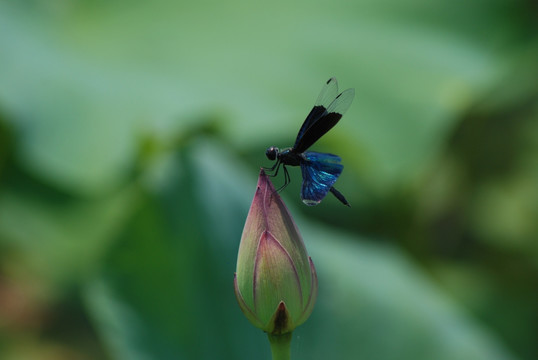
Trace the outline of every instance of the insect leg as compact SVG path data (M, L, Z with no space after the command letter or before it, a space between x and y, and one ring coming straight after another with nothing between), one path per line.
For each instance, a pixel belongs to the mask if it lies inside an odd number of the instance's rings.
M283 165L284 173L284 177L285 181L283 185L276 191L279 192L285 188L290 182L290 177L287 169L285 165Z
M277 166L278 165L280 161L278 159L273 165L272 167L262 167L264 170L269 171L274 171Z
M273 177L277 175L281 164L281 162L280 160L276 160L278 161L270 168L263 167L263 169L269 172L275 172L272 174L268 174L268 176ZM276 167L276 171L275 169Z

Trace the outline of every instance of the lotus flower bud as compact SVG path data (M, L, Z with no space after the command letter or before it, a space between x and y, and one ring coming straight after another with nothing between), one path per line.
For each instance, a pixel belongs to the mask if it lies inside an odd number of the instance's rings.
M241 310L254 325L268 333L276 335L288 333L301 324L311 315L317 295L317 277L313 263L309 257L300 234L288 210L265 173L261 170L255 195L248 214L243 232L239 249L236 274L234 279L235 291Z

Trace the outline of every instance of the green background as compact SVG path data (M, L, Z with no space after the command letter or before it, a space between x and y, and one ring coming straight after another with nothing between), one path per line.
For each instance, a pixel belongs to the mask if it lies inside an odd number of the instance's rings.
M232 282L241 231L254 193L259 167L272 165L263 154L268 146L289 147L325 81L335 75L342 89L355 87L355 101L341 122L311 149L341 155L345 169L336 186L353 205L349 210L330 195L317 207L305 207L299 199L300 170L291 168L292 183L281 193L300 229L319 276L319 300L310 319L293 333L292 354L293 359L449 360L536 359L538 355L538 9L535 1L482 0L464 1L376 0L346 1L139 1L0 0L0 359L270 359L266 336L247 322L235 301ZM284 178L273 179L278 188Z

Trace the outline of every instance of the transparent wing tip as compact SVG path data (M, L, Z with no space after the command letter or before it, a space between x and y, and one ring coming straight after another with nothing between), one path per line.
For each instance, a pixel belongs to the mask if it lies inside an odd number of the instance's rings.
M322 200L315 201L317 200L306 199L302 199L303 203L309 206L313 206L318 205L321 201Z
M334 112L339 113L343 115L350 107L355 95L355 88L349 88L338 95L327 108L328 113Z

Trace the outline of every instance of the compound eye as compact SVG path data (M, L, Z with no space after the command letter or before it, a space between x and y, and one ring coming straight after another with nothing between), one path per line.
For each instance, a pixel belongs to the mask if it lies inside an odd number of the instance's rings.
M278 149L274 147L268 147L266 151L266 155L269 160L275 160L277 155Z

